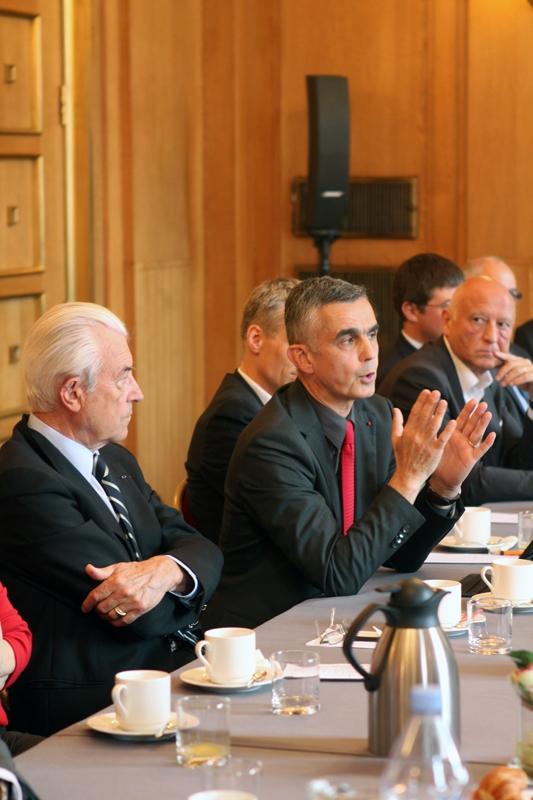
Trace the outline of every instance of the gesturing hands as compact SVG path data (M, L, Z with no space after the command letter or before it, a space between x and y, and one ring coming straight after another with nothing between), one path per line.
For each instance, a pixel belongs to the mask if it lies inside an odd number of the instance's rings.
M99 568L88 563L85 571L93 580L101 582L88 595L82 605L82 612L87 613L94 609L99 615L113 626L118 627L130 624L156 606L168 591L185 591L189 577L172 558L162 555L139 562L122 562ZM116 611L117 606L122 613Z
M431 486L437 493L447 497L453 497L458 494L461 484L477 461L486 453L496 438L496 434L492 432L482 444L482 437L491 418L485 403L478 405L474 399L466 404L458 418L450 421L439 436L438 432L443 421L447 406L446 401L441 400L439 391L422 390L404 427L401 412L394 408L392 427L392 443L396 459L396 470L388 484L412 503L425 481L432 475Z
M478 405L476 400L470 400L464 407L456 421L456 426L443 452L441 459L430 480L430 485L437 493L447 497L454 497L459 491L462 483L474 466L485 454L489 450L496 438L496 432L491 432L483 442L483 437L492 415L487 410L487 404L483 402Z

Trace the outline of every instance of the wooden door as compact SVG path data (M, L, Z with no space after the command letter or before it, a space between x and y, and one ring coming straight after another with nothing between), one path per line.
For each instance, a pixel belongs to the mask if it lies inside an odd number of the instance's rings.
M62 124L63 34L62 0L0 0L0 441L9 437L13 426L27 406L20 366L20 353L25 336L33 323L47 308L66 299L65 159L64 154L65 128Z

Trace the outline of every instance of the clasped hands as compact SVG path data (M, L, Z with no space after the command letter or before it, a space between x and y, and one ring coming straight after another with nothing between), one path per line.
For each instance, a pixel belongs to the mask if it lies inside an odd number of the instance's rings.
M158 605L166 593L170 591L188 593L190 577L172 558L162 555L138 562L120 562L99 568L89 564L84 568L88 576L100 583L88 595L82 605L82 612L87 613L93 610L102 618L115 627L122 627L131 623ZM117 607L122 614L116 611Z
M468 401L455 421L451 419L439 436L448 403L441 399L438 391L422 390L412 409L407 422L403 424L401 411L395 407L393 412L392 431L392 443L396 460L396 470L388 484L413 503L426 480L431 477L430 485L434 491L445 497L455 497L459 492L462 483L476 463L482 458L495 441L496 434L492 431L483 442L483 436L491 419L486 402L477 404L476 400Z

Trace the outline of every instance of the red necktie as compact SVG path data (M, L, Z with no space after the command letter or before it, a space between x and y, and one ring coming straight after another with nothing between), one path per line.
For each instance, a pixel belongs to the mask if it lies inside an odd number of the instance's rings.
M341 470L342 492L343 532L345 536L354 521L355 496L354 498L355 470L354 423L347 419L347 425L346 434L341 451Z

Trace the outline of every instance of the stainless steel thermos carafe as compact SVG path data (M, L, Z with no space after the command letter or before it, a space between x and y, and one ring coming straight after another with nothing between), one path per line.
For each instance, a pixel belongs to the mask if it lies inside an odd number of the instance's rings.
M394 586L380 587L377 591L391 593L388 605L371 604L354 620L346 635L343 647L346 658L363 677L369 700L368 724L369 728L369 750L376 755L387 756L395 738L404 727L409 715L409 694L411 686L418 684L438 684L442 690L443 716L458 744L460 736L459 688L458 671L453 652L439 622L437 613L438 605L446 592L432 588L419 579L405 579ZM376 611L382 611L386 620L386 625L377 644L369 673L357 662L352 645L363 626Z

